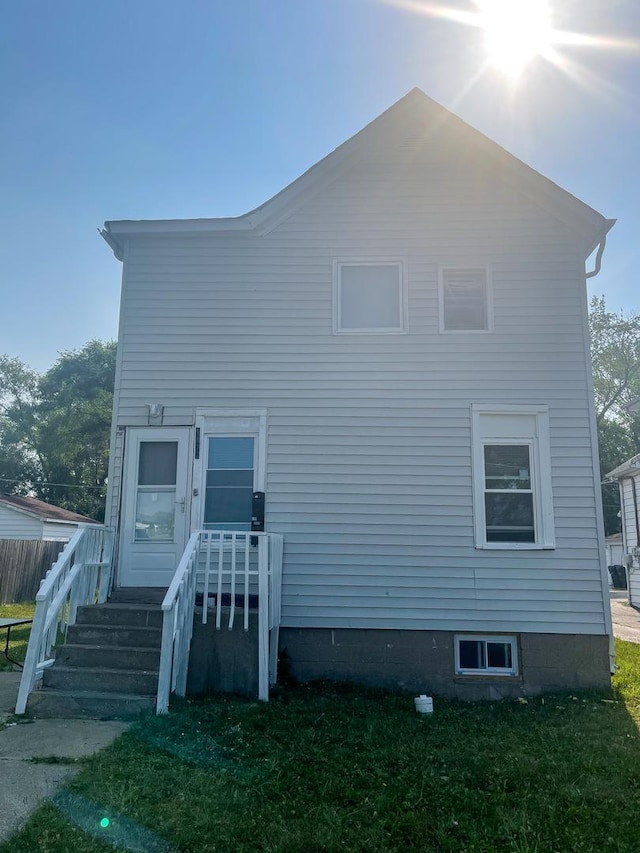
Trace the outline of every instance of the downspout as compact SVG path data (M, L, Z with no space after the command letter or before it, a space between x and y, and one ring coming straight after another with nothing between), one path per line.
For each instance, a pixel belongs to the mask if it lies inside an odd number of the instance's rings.
M615 670L615 648L611 610L609 602L609 588L604 539L604 518L601 492L595 472L599 472L598 441L595 407L590 406L589 423L591 439L592 462L594 477L594 496L595 500L599 547L599 558L601 573L602 602L605 633L608 637L610 670L612 674ZM590 401L594 400L593 378L586 293L582 304L583 318L583 332L587 387ZM594 269L590 272L584 272L585 279L592 278L600 272L603 255L606 243L606 235L614 224L616 220L605 220L602 236L599 242L596 256Z
M596 256L595 262L595 266L593 270L585 273L585 278L588 279L597 276L601 269L601 263L606 244L606 233L600 242L598 246L598 250Z

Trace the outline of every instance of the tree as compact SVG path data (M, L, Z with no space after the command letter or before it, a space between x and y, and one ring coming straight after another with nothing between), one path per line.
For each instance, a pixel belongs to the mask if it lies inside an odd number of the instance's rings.
M596 413L598 432L600 463L600 472L602 477L626 460L640 451L640 416L629 413L626 407L631 401L640 397L640 314L617 314L607 311L604 297L592 297L589 318ZM608 535L620 531L619 510L619 498L617 486L603 486L603 503L605 522L605 531Z
M630 425L631 417L625 408L632 400L640 397L640 314L615 314L607 311L604 296L594 296L591 301L589 321L591 340L591 347L596 413L598 425L607 417Z
M100 520L104 517L104 512L116 347L115 343L92 340L79 350L64 352L46 373L39 375L15 358L0 356L0 487L4 491L34 495L39 498Z

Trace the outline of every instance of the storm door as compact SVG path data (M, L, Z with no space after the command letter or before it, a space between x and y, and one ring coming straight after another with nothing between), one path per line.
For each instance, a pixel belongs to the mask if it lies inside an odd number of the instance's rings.
M123 504L118 581L120 586L135 587L168 587L186 545L189 509L187 501L189 428L130 428L127 433L125 458Z

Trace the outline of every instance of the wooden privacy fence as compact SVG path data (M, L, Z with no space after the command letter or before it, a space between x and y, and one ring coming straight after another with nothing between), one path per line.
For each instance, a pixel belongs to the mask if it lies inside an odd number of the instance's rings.
M65 542L51 541L0 539L0 604L34 601L42 578L51 567L64 547Z

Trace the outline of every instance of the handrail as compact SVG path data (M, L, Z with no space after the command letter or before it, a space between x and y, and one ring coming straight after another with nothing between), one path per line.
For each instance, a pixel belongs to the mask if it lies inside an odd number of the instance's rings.
M15 709L17 716L25 713L28 697L44 668L52 663L50 656L59 631L66 633L68 626L75 623L78 608L86 604L103 603L107 598L112 584L112 560L114 537L114 531L102 525L82 525L66 545L55 563L42 581L36 597L36 606Z
M200 544L200 532L194 532L189 540L161 606L163 617L160 661L156 705L156 714L162 714L168 712L170 691L175 690L180 696L185 694L189 650L192 631L196 588L197 566Z
M209 594L215 595L215 628L222 628L222 596L229 597L228 629L233 629L236 607L236 593L240 588L243 601L244 631L249 629L250 590L258 595L258 699L268 701L269 685L275 683L276 677L278 631L280 622L280 596L283 544L282 535L260 532L220 531L201 530L194 532L190 538L162 604L163 622L156 713L161 714L168 712L170 692L185 696L190 645L192 637L196 592L201 590L203 599L202 623L207 624ZM250 560L252 544L257 545L256 558Z

